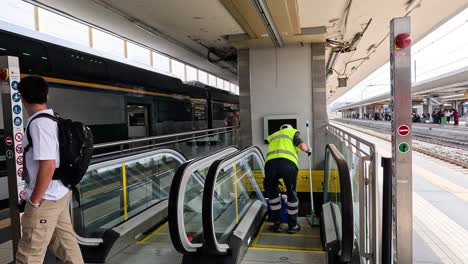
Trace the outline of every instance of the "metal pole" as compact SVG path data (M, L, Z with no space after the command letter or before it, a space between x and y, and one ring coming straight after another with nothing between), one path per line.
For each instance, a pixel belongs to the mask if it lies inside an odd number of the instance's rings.
M397 251L393 253L394 258L393 261L397 263L412 263L413 257L412 188L412 162L411 139L411 116L412 110L411 87L411 60L410 17L404 17L402 18L396 18L391 21L390 40L390 60L392 108L393 115L392 122L392 163L393 170L392 185L393 217L392 215L393 227L393 249Z
M18 202L22 195L19 191L24 189L24 181L22 180L23 162L23 150L22 146L23 132L23 109L17 89L20 77L19 61L17 57L4 56L0 58L0 69L4 74L4 82L0 80L0 87L2 95L3 116L5 141L5 153L8 176L8 185L9 197L10 215L12 231L13 253L15 254L17 250L19 240L21 236L20 225L20 219L17 208Z

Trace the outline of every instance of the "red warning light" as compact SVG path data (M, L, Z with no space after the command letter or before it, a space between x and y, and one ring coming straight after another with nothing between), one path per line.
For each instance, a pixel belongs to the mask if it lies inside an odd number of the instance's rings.
M9 76L9 73L7 68L1 68L0 71L0 80L7 80Z
M188 236L189 243L190 242L194 241L193 240L193 237L192 236Z
M395 41L395 45L397 49L404 49L410 46L411 44L410 34L408 33L402 33L397 36L396 35Z

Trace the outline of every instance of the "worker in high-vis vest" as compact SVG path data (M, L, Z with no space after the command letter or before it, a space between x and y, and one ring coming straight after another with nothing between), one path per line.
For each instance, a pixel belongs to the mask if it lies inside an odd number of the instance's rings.
M281 203L281 197L278 187L281 177L286 185L287 193L288 232L293 234L300 231L300 226L297 222L298 208L299 203L296 191L296 187L298 170L298 154L303 151L311 155L310 148L301 140L299 131L295 129L289 124L285 124L280 127L280 130L269 136L267 140L269 144L266 156L264 186L266 195L269 200L271 221L274 223L272 227L272 232L282 232L280 217Z

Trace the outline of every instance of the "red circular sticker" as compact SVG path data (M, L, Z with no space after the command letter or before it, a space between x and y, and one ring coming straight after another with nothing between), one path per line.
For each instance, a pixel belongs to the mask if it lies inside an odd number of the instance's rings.
M398 131L397 129L399 135L402 136L407 136L410 132L410 130L409 126L405 125L402 125L398 127Z
M23 166L23 156L18 156L17 159L17 164L21 166L22 164Z
M18 168L17 172L17 176L20 177L22 177L23 173L23 168Z
M21 142L23 139L23 134L19 132L15 134L15 139L17 142Z
M13 139L10 137L6 137L5 141L6 145L11 146L13 143Z
M21 154L23 152L22 145L23 144L18 144L16 147L16 152L17 154Z

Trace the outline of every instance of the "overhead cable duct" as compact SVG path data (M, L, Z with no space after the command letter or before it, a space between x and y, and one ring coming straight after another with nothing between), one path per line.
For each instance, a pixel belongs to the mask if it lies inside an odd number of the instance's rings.
M275 47L283 47L283 41L280 34L277 29L273 19L270 13L266 3L265 0L253 0L254 5L261 19L264 24Z

